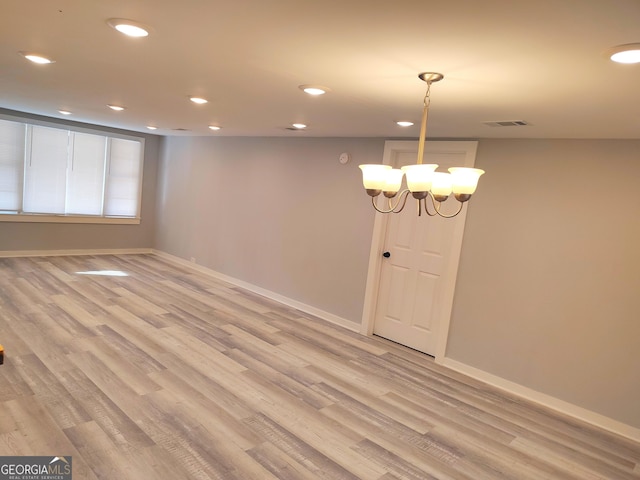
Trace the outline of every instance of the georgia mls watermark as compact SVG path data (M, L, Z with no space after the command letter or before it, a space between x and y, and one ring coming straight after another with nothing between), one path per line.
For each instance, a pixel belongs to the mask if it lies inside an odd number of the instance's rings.
M72 480L72 456L0 456L0 480Z

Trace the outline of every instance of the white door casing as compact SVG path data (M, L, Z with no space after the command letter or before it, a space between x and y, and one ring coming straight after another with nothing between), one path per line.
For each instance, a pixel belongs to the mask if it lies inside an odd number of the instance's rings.
M415 202L410 196L404 211L398 214L384 214L376 213L370 257L361 332L368 335L374 333L432 355L439 361L444 360L467 206L454 219L445 219L437 217L417 216ZM437 171L443 171L452 166L474 167L477 142L469 141L439 142L431 141L426 143L424 163L436 163L440 165ZM416 163L417 141L386 141L382 163L397 166ZM447 211L455 210L458 202L452 198L443 204ZM386 250L391 253L390 259L382 256Z

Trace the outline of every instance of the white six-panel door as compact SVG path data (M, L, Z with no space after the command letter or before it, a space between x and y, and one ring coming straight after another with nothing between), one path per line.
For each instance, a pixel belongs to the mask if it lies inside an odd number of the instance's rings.
M373 333L434 356L443 355L451 311L466 211L466 206L461 214L452 219L417 215L415 200L410 197L404 211L398 214L377 214L372 246L365 312L363 322L365 333ZM437 171L443 171L452 166L473 166L477 142L427 142L424 163L436 163L440 165ZM384 163L399 166L416 163L417 142L394 141L386 143ZM455 210L458 203L453 197L443 204L448 212ZM382 256L386 252L390 253L388 257Z

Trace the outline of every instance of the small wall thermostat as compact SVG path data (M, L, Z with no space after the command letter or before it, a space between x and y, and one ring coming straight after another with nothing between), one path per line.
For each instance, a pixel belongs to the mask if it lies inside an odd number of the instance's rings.
M340 164L347 164L350 160L350 154L345 152L340 154L339 159Z

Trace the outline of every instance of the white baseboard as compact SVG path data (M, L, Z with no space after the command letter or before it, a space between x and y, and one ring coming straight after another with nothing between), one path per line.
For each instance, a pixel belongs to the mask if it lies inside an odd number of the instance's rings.
M132 249L81 249L59 250L27 250L5 251L0 251L0 258L21 257L57 256L99 255L113 255L136 254L148 254L152 253L152 248L134 248Z
M631 426L592 411L529 388L450 358L446 357L436 362L446 367L476 379L499 389L539 404L561 413L588 423L640 443L640 429Z
M359 332L360 325L341 317L284 296L277 293L238 279L197 264L165 252L153 249L152 253L171 262L194 270L220 280L242 288L301 311L342 327L354 332Z

